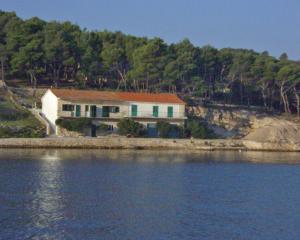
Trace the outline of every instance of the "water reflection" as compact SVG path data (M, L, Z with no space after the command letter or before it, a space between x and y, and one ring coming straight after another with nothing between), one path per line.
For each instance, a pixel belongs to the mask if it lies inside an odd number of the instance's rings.
M233 152L180 152L95 150L19 149L0 149L0 239L151 239L249 239L249 235L253 239L298 239L300 235L298 225L300 221L299 198L300 166L299 153Z
M55 161L62 160L61 152L58 150L50 150L52 151L48 151L44 152L45 153L41 156L41 160L48 161Z
M51 232L51 236L60 237L52 233L56 231L56 224L63 220L64 216L64 204L63 185L64 179L62 167L58 151L51 151L51 153L47 152L41 157L41 161L39 161L38 167L36 170L36 174L33 175L34 179L33 178L32 190L30 193L32 201L26 205L27 211L34 212L31 216L30 220L27 224L27 232L38 232L38 237L47 238ZM35 237L31 235L30 237ZM51 230L49 229L51 226Z
M150 163L173 163L196 162L202 163L209 162L241 162L264 163L289 164L300 164L300 153L294 152L286 153L282 152L265 152L245 151L241 152L229 151L216 151L212 152L206 151L196 151L192 152L178 151L166 151L116 150L95 150L59 149L0 149L0 159L12 159L35 160L49 161L70 160L83 160L90 161L95 160L121 162L129 162L127 161Z

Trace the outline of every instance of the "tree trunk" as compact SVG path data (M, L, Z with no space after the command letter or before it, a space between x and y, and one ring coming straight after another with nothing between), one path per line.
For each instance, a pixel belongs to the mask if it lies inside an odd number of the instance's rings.
M264 91L262 92L263 104L265 109L267 109L267 97Z
M283 85L281 85L280 88L280 93L282 101L284 108L285 113L287 113L288 112L287 107L285 96L283 88Z
M37 96L36 95L37 83L37 79L35 75L33 76L34 84L33 97Z
M2 85L3 89L5 89L6 91L7 87L5 80L4 65L4 59L2 56L1 61L1 73Z
M293 88L296 101L296 105L297 115L298 119L300 116L300 98L298 94L297 95L297 91L295 87Z
M242 106L243 104L243 77L241 73L240 78L240 102Z
M4 67L4 58L1 58L1 78L3 82L4 84L5 82Z
M285 94L285 99L287 111L288 114L291 114L290 106L288 97L286 93Z
M126 89L127 91L127 83L125 71L124 72L123 74L118 68L117 71L121 79L121 81L123 81L125 91Z
M29 70L28 72L30 76L30 80L33 91L33 98L36 94L37 80L35 76L35 74L33 70Z

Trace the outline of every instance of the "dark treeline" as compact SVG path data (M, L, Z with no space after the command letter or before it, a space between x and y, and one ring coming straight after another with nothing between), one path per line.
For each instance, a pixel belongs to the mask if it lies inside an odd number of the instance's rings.
M126 35L120 32L96 31L88 31L68 22L46 22L36 17L26 20L22 20L14 13L0 11L0 57L7 82L11 79L28 79L33 87L41 83L55 86L70 85L81 87L134 91L165 92L175 92L188 96L195 96L210 100L234 104L263 106L270 110L277 109L288 113L295 112L299 114L300 102L300 62L291 61L285 53L278 59L271 56L267 52L259 53L252 50L227 48L219 50L210 46L196 47L187 39L175 44L168 45L161 39L157 38L151 39Z

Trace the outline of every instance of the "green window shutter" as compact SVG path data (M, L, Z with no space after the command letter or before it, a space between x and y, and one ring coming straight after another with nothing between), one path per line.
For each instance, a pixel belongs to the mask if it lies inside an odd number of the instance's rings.
M157 106L153 106L153 117L158 117L159 113L159 107Z
M136 117L137 116L137 112L138 110L137 105L131 105L131 115L132 117Z
M173 118L173 108L174 107L170 106L168 108L168 118Z
M103 106L102 109L102 117L109 117L109 106Z
M76 105L76 117L80 117L81 115L81 106L80 105Z
M92 118L96 117L97 110L97 106L96 105L92 105L91 107L90 105L90 117L94 117Z

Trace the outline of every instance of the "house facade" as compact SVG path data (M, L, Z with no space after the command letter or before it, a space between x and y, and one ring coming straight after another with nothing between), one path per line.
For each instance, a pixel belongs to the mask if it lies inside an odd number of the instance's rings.
M139 122L149 129L155 129L155 126L158 121L167 121L172 124L177 125L183 125L186 118L185 115L185 103L176 94L160 93L162 94L146 93L118 92L90 91L86 90L57 89L48 89L41 99L42 103L42 114L48 121L53 129L57 131L56 120L60 118L91 118L96 126L102 123L109 125L113 131L117 131L117 123L123 118L131 118L136 121Z

